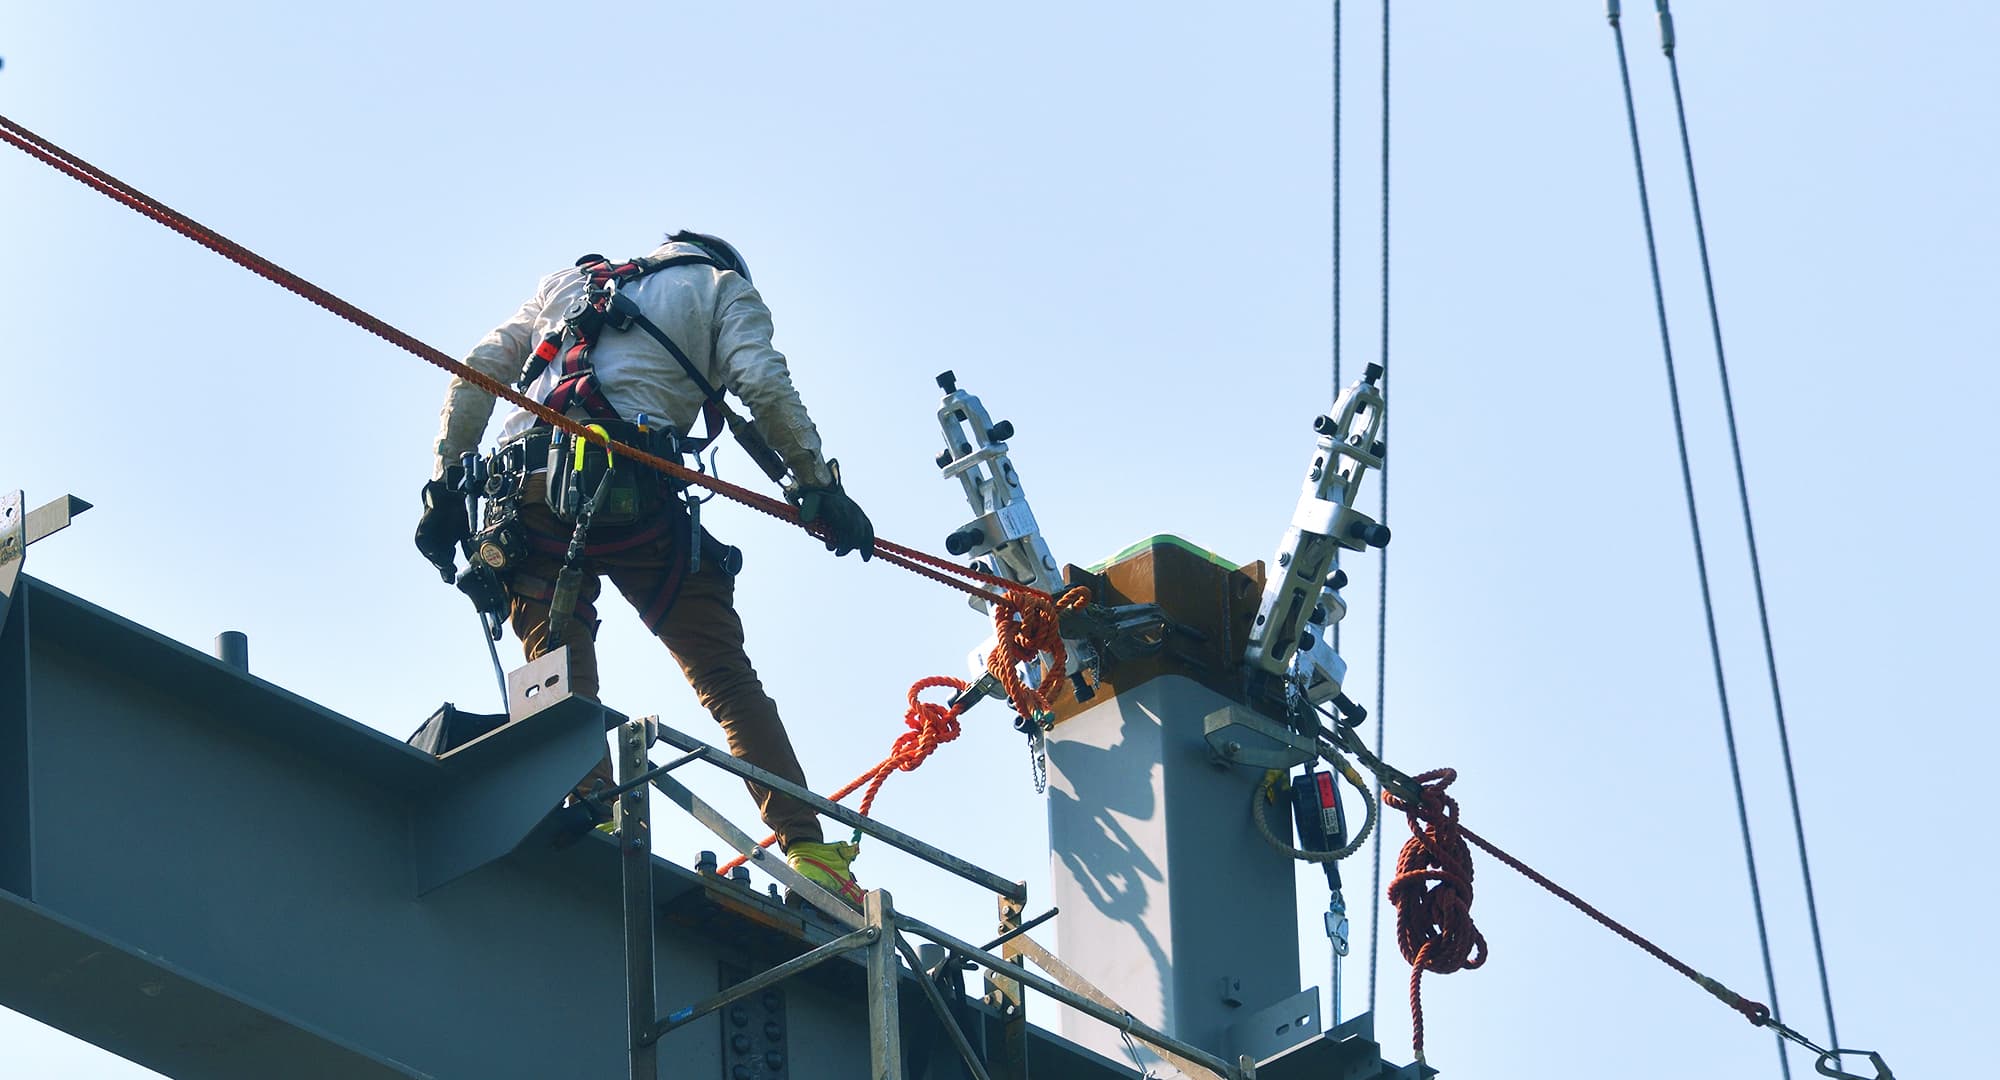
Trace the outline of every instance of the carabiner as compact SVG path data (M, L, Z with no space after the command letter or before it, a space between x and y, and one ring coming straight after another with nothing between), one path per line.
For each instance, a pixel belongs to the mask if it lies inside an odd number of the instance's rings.
M1823 1052L1815 1063L1815 1069L1820 1075L1837 1080L1894 1080L1893 1074L1879 1053L1872 1051L1844 1050L1837 1049ZM1829 1062L1837 1062L1840 1055L1857 1055L1866 1053L1876 1072L1872 1078L1840 1070Z
M604 426L596 424L585 425L585 430L595 434L604 440L607 462L607 470L615 469L615 458L610 445L611 440L607 430ZM583 473L588 440L578 436L574 441L573 472L579 474Z

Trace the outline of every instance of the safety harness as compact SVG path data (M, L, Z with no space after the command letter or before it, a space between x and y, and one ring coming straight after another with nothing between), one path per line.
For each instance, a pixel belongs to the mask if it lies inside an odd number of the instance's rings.
M572 611L594 624L588 604L576 611L586 561L671 537L675 551L666 558L668 571L655 595L639 603L648 630L658 631L687 573L699 563L704 532L699 520L699 502L646 489L661 478L650 470L619 469L605 446L539 425L495 456L489 523L479 539L481 552L502 546L562 557L562 569L554 583L522 578L514 583L515 592L550 603L549 645L559 644L563 624ZM600 254L583 255L574 265L583 273L585 292L566 309L561 324L538 342L516 387L524 392L556 364L558 376L542 402L563 414L585 413L598 433L674 459L706 450L727 426L736 429L740 422L686 352L623 291L648 275L676 266L697 265L743 271L705 251L656 258L644 257L614 264ZM590 358L606 331L642 330L670 354L701 393L704 434L695 439L663 426L644 414L627 419L605 398ZM568 542L523 531L516 504L526 474L547 464L547 504L560 520L574 527ZM740 563L740 552L717 542L723 567L733 574ZM588 537L594 526L632 525L601 538Z
M700 454L720 435L725 423L722 391L710 383L678 344L645 314L623 289L651 274L674 266L703 265L730 270L723 262L705 252L656 258L644 257L614 264L598 253L581 256L575 264L583 273L586 292L567 308L561 326L547 334L536 348L516 388L524 391L541 377L552 363L559 363L557 382L542 401L562 413L577 407L594 419L624 419L603 395L589 357L605 330L639 329L655 340L672 356L703 395L702 416L706 431L700 438L683 438L681 450Z

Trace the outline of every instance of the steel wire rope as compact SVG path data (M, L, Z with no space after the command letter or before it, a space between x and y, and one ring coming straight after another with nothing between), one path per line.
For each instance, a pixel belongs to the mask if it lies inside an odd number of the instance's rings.
M1341 44L1342 10L1341 0L1333 0L1331 38L1331 265L1331 399L1337 401L1342 389L1342 183L1341 96L1342 48ZM1333 621L1329 644L1337 655L1340 645L1340 621Z
M588 430L584 425L479 372L374 315L240 245L105 172L4 116L0 116L0 140L312 303L568 433L595 442L686 483L713 491L818 535L818 531L800 520L797 509L784 501L698 472ZM1047 593L878 537L874 554L897 566L1005 608L1053 606L1054 598ZM976 586L991 586L997 593Z
M1772 1013L1778 1012L1778 995L1747 810L1745 795L1715 620L1711 589L1701 534L1660 271L1626 51L1623 40L1619 0L1607 0L1607 18L1613 32L1632 152L1662 352L1665 364L1671 411L1710 653L1760 949ZM1773 1034L1783 1077L1790 1078L1789 1061L1782 1037Z
M1390 1L1382 0L1381 113L1381 262L1380 390L1386 398L1389 379L1390 311ZM1379 761L1385 754L1386 614L1388 570L1387 547L1378 548L1377 671L1374 754ZM1377 829L1372 846L1371 901L1368 1005L1371 1013L1375 1010L1381 915L1384 893L1382 886L1382 834ZM1388 525L1388 476L1386 454L1378 468L1381 498L1380 522ZM1386 444L1388 429L1387 416L1383 417L1381 435ZM1374 797L1381 798L1382 789L1378 778Z
M1839 1042L1793 761L1753 520L1717 301L1676 53L1677 44L1669 0L1657 0L1663 52L1668 62L1710 324L1722 394L1764 652L1807 908L1830 1043L1837 1047Z

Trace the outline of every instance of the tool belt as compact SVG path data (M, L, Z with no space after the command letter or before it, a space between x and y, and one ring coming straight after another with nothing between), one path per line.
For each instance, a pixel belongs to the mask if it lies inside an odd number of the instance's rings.
M564 524L574 524L586 501L609 479L592 520L593 526L613 527L647 520L658 514L685 486L638 462L617 462L614 453L590 440L540 425L503 445L490 457L485 495L497 506L516 500L529 474L547 471L545 503ZM590 421L605 430L611 439L678 463L681 438L670 429L642 429L629 422L608 419Z
M506 577L531 551L567 558L569 545L554 537L530 534L521 520L521 501L532 475L544 473L546 486L542 501L562 523L574 525L583 506L603 486L603 498L590 520L591 538L580 552L586 557L624 551L669 532L681 538L676 546L692 570L706 559L733 577L741 570L742 551L715 538L700 524L698 500L684 498L687 485L636 462L608 460L604 447L583 439L582 469L578 470L577 439L567 433L539 425L498 448L488 459L484 524L472 543L479 559ZM621 420L592 420L614 440L675 462L681 461L685 442L671 429L645 429Z

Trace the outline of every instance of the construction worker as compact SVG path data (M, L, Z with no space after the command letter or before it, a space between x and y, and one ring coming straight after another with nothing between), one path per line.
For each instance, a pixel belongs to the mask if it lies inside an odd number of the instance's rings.
M465 543L496 569L506 616L531 661L561 643L570 646L571 692L594 696L600 688L593 643L600 573L612 581L677 660L701 703L721 725L733 755L802 786L805 778L781 718L746 655L744 629L732 602L736 552L703 533L675 486L654 470L620 462L517 409L502 425L498 451L487 459L489 506L476 538L467 517L457 462L480 444L496 398L456 377L447 390L416 546L448 575L455 545ZM845 492L772 339L772 319L739 253L715 237L681 231L644 258L615 266L597 255L547 277L514 315L482 338L464 363L626 443L670 458L706 443L690 434L699 416L715 436L724 389L746 403L766 444L766 471L785 475L786 494L836 554L872 555L875 537L868 517ZM751 783L752 795L794 869L859 904L851 872L853 845L825 843L817 813L798 800ZM608 777L608 756L593 775Z

